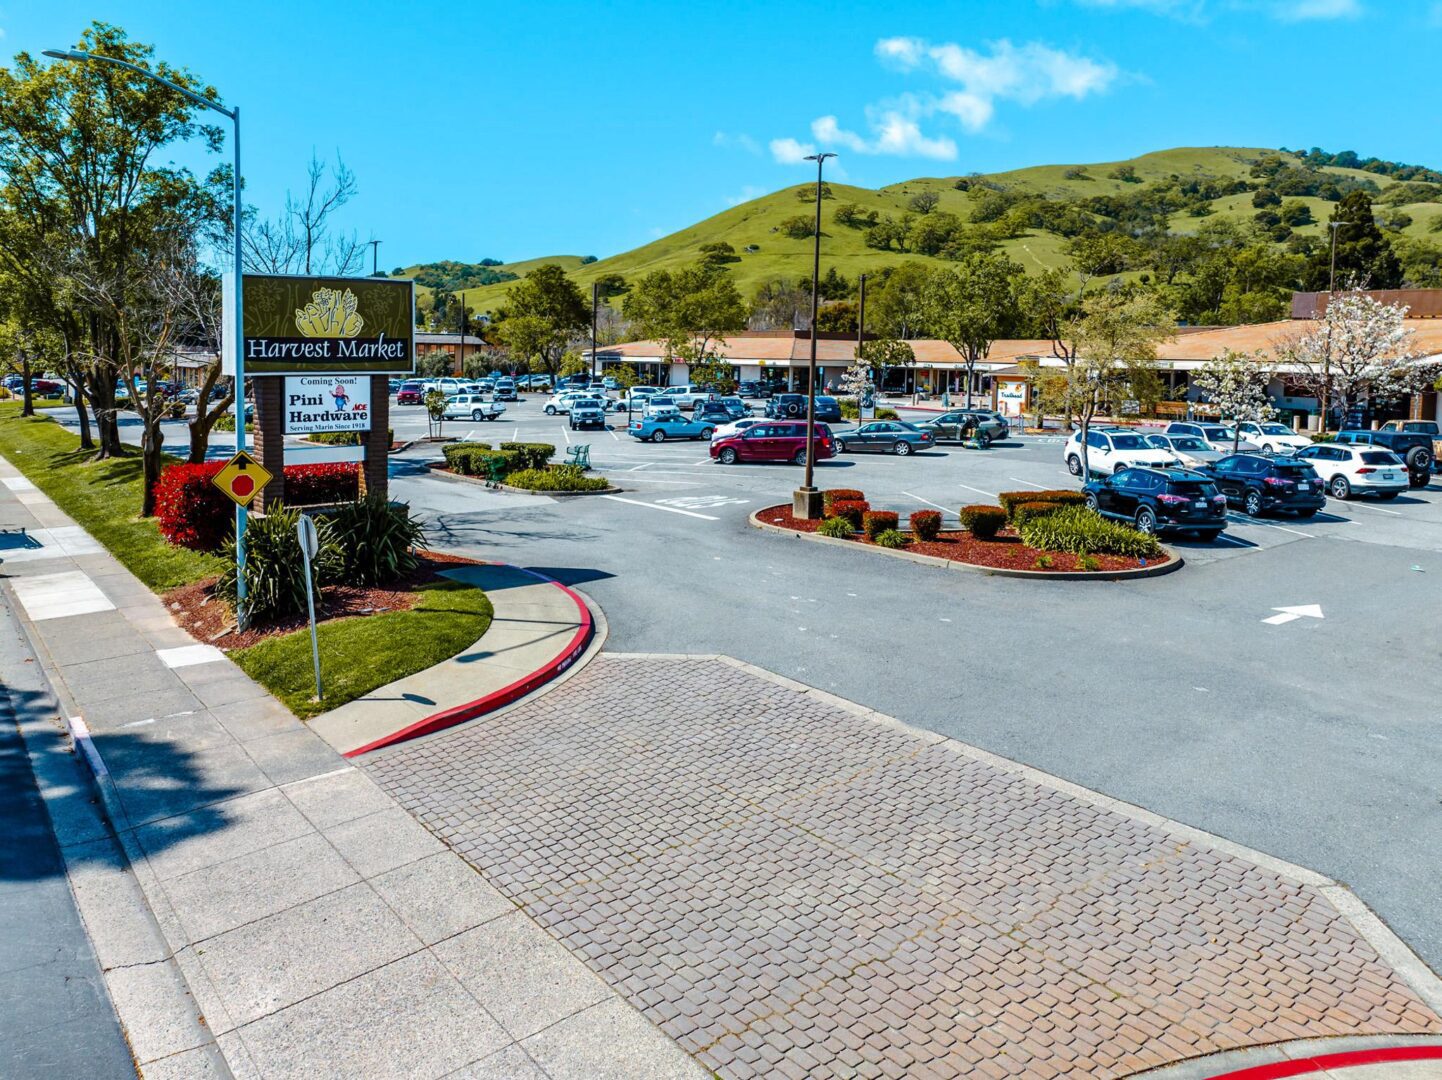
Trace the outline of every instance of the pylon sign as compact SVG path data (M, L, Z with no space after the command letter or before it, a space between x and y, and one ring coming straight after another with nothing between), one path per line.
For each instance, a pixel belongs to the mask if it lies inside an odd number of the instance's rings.
M214 478L213 483L238 505L248 506L251 501L273 478L273 474L261 466L258 461L245 451L240 451L232 457Z

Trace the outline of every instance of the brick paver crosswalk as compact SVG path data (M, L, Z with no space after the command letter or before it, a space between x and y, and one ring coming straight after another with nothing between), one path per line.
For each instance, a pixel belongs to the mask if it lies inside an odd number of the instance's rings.
M719 660L602 655L583 672L539 699L482 724L385 753L368 764L374 778L704 1064L725 1077L1113 1077L1218 1050L1315 1036L1442 1031L1442 1023L1317 891L1257 865L971 757L962 748Z

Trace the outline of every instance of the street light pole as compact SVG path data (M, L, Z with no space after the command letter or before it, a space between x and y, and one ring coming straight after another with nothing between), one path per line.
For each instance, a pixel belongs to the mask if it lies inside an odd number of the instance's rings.
M234 317L233 347L234 409L237 453L246 450L243 321L242 193L239 107L228 109L193 91L142 67L117 58L76 50L45 50L43 56L77 62L97 62L124 69L159 83L198 105L219 112L233 122L233 293ZM240 630L248 628L245 538L247 511L243 505L236 504L237 619Z
M593 282L592 291L591 349L591 375L593 380L598 376L598 317L599 295L599 282Z
M864 323L867 274L863 272L858 276L859 290L857 338L856 359L858 364L863 363L864 339ZM861 402L858 397L858 419L861 419ZM879 388L875 389L879 392Z
M817 164L815 208L813 273L808 378L807 420L804 483L795 493L793 497L793 516L814 519L820 516L822 503L820 495L814 484L815 449L814 444L815 407L817 372L817 323L819 312L819 267L821 231L822 175L824 161L837 155L823 152L804 158Z
M378 247L384 241L372 239L367 243L372 247L373 261L372 277L378 276Z
M1337 239L1340 228L1354 223L1342 221L1332 221L1328 223L1331 233L1331 247L1328 296L1330 304L1332 294L1335 289L1335 268Z

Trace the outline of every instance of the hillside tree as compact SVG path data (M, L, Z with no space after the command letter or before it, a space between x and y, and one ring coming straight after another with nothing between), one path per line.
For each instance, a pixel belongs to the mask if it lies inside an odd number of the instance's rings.
M1372 199L1365 190L1352 190L1338 202L1329 218L1329 223L1337 222L1335 280L1340 287L1360 287L1374 289L1392 289L1400 287L1404 279L1402 266L1388 239L1375 221ZM1305 272L1305 287L1320 292L1331 287L1331 246L1330 242L1319 245L1308 261Z
M962 356L967 372L966 407L971 408L976 363L987 355L993 341L1014 333L1019 320L1017 285L1022 268L1000 254L975 254L962 259L955 267L934 272L928 280L922 300L926 321L934 335L947 341Z
M555 378L567 348L573 338L590 325L590 301L558 264L545 264L533 270L509 290L505 315L498 328L501 341L515 353L528 359L533 370Z
M747 307L728 272L697 262L676 270L658 270L648 274L635 284L623 301L622 312L639 335L661 342L667 362L678 361L699 367L716 361L716 347L725 344L725 334L744 329L748 318Z

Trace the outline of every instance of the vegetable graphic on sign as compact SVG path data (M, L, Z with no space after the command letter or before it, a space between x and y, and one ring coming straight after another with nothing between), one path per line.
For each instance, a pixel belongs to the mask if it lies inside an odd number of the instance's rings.
M362 329L364 321L357 311L357 299L349 288L343 291L321 288L312 293L312 300L301 309L296 310L295 323L301 334L306 337L329 338L356 337Z

